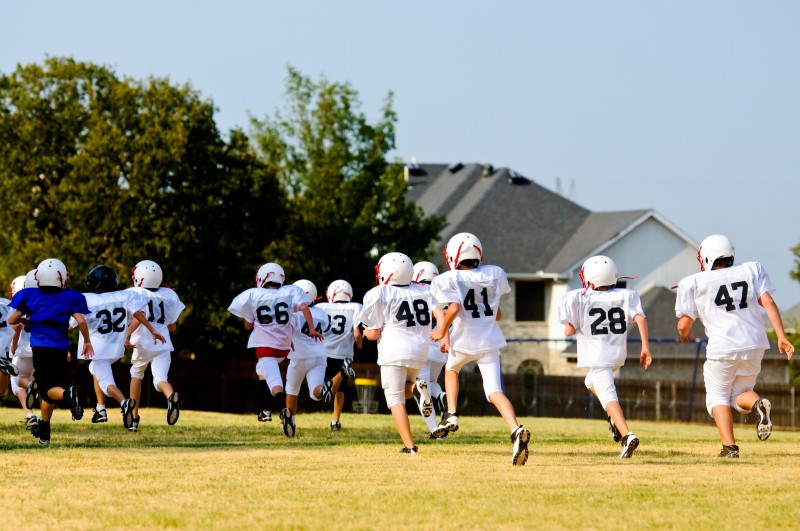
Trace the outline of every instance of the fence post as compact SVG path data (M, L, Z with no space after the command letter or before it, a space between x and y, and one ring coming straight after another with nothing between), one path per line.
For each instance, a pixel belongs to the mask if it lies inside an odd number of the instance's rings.
M677 420L677 385L674 380L671 384L671 420L673 421Z
M661 384L659 380L655 384L655 416L657 422L661 420L661 413L660 409L661 405L661 397L660 390Z
M794 427L796 426L796 413L795 392L795 388L793 385L790 389L790 394L791 404L790 408L791 416L791 426Z

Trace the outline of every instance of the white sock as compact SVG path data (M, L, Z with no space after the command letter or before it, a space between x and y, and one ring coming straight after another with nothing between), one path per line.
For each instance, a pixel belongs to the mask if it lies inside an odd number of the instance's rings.
M98 404L95 409L97 410L95 411L101 412L99 411L104 411L106 408L107 407L103 404Z

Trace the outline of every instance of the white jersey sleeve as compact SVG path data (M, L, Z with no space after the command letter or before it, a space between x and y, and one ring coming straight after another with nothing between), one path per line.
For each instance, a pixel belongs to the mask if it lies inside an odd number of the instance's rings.
M706 353L708 359L742 359L752 355L746 352L770 348L758 301L763 294L773 292L775 287L759 262L747 262L726 268L701 272L685 278L679 284L675 310L678 317L684 315L702 321L708 338Z
M470 270L452 270L435 277L431 285L431 295L441 307L453 302L460 304L460 309L453 322L450 332L451 348L456 351L468 354L479 354L500 349L507 344L496 320L501 296L511 291L505 272L499 266L487 265Z
M429 291L419 285L399 286L388 286L384 285L373 288L365 295L361 318L362 322L367 329L382 329L381 335L377 344L379 365L396 365L414 368L421 368L427 358L432 320L431 308L433 303Z
M616 288L606 291L576 289L569 292L561 299L558 310L559 320L562 324L572 324L576 329L578 357L577 366L581 368L617 368L623 365L627 356L627 335L629 324L638 315L644 316L639 295L635 290Z

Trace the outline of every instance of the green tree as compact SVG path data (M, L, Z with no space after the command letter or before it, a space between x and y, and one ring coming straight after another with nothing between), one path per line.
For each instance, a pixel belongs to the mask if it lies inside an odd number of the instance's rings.
M141 259L152 259L163 265L165 283L175 288L188 307L178 331L178 347L201 353L220 350L226 344L242 345L241 331L226 325L228 304L234 295L247 287L259 263L262 250L282 228L284 197L277 179L258 158L247 136L240 130L231 131L227 141L222 139L215 125L213 105L188 86L174 86L166 79L131 80L119 78L111 68L62 58L50 58L41 65L26 65L0 77L0 196L4 198L0 219L4 230L0 234L0 278L6 286L15 276L23 275L45 257L58 257L66 263L73 277L71 287L81 290L88 269L103 262L118 270L123 284L128 282L130 268Z
M432 243L443 223L441 218L424 216L422 210L405 199L406 184L402 164L387 162L387 153L395 147L395 113L392 108L392 94L388 95L377 123L370 123L362 111L357 92L347 83L332 83L323 78L316 82L289 67L286 86L287 109L263 120L253 119L254 135L263 161L280 179L287 193L289 209L285 233L265 248L264 257L282 264L290 280L306 278L315 282L321 294L329 282L339 278L347 279L359 295L374 285L374 267L380 255L393 251L403 252L416 260L430 256Z

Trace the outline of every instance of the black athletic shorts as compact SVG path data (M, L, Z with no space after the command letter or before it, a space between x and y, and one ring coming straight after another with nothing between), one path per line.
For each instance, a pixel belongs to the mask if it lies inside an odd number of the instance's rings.
M34 375L38 388L41 399L46 402L52 404L57 401L47 397L48 390L56 387L67 388L67 351L62 349L47 347L32 347L33 358Z
M327 357L327 363L325 377L326 380L332 379L337 373L340 373L344 360L342 359L333 358ZM343 378L338 388L338 392L346 392L348 389L348 378Z

